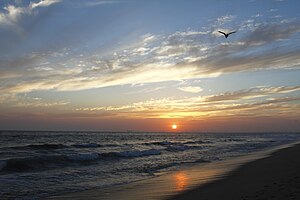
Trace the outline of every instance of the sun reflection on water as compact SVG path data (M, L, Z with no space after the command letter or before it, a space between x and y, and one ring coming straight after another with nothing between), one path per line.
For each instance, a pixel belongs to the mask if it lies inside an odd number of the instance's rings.
M175 190L179 192L180 191L182 191L187 187L188 183L188 178L185 172L181 171L179 172L178 172L174 175L175 181Z

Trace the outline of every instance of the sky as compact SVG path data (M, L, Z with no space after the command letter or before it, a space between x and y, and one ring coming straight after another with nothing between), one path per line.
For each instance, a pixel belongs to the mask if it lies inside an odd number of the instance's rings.
M171 124L177 124L176 131L201 132L275 132L300 131L300 1L294 0L155 0L0 0L0 130L74 130L111 131L172 131ZM227 38L217 31L229 32L236 31Z

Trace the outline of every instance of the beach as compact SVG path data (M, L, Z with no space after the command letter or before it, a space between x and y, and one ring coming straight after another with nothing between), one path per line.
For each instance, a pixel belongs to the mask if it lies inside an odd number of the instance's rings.
M216 181L194 189L182 193L169 199L172 200L179 200L200 199L215 200L219 199L226 200L238 199L245 200L272 199L281 200L300 199L300 146L298 143L297 145L279 150L271 154L271 156L260 159L246 164L231 173L224 179Z
M50 197L49 199L123 199L145 199L149 200L160 199L176 200L195 199L205 199L209 200L222 199L242 199L246 200L255 199L299 199L300 195L300 161L299 157L300 149L300 144L293 145L295 146L288 145L282 146L276 149L258 152L214 163L209 163L178 170L155 178L115 187L103 189L98 189Z
M0 200L242 200L300 199L300 13L300 0L246 0L242 1L180 0L0 0Z

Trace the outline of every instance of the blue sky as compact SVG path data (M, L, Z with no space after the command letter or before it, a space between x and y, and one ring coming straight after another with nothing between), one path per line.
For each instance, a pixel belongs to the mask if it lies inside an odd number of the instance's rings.
M284 130L299 131L300 73L300 26L299 1L294 0L204 1L162 0L153 1L135 0L110 1L98 0L5 0L0 2L0 112L0 129L103 130L134 130L167 131L171 123L178 123L182 131L280 131ZM226 39L219 31L237 31ZM138 120L140 127L136 126Z

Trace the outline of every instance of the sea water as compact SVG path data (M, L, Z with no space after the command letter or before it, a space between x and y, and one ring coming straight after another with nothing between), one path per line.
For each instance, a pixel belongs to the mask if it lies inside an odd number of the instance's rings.
M0 131L0 199L38 199L54 195L97 188L102 188L125 184L140 180L151 178L163 173L172 171L184 166L217 161L293 142L300 140L300 134L292 133L198 133L162 133L96 132L37 132L15 131Z

